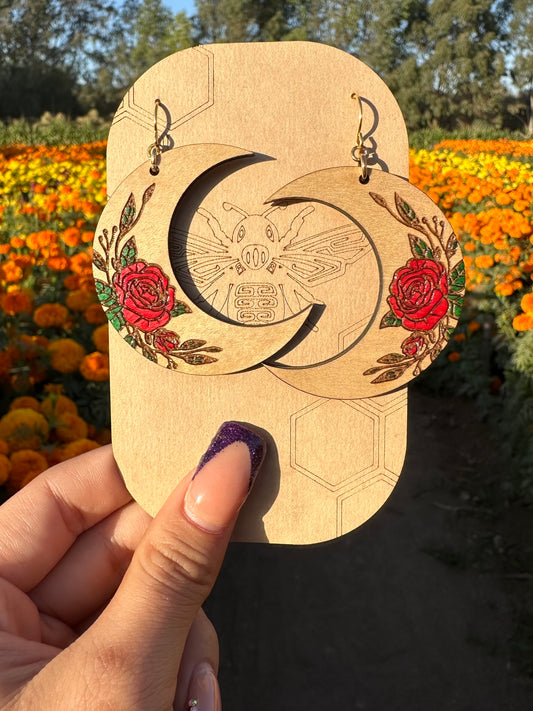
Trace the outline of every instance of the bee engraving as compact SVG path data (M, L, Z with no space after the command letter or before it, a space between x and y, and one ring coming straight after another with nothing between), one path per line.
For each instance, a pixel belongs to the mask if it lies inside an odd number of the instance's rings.
M179 243L175 246L173 264L181 283L198 291L196 301L206 303L215 311L237 322L248 325L262 325L277 322L301 311L310 304L323 302L313 294L313 288L345 274L347 268L370 249L363 232L352 222L300 238L302 228L315 212L315 206L305 204L290 221L288 228L283 232L278 225L280 213L288 207L284 205L271 206L261 213L249 213L235 204L223 201L221 209L238 217L229 234L222 228L221 222L214 213L200 206L196 214L203 222L202 234L186 233L176 230Z

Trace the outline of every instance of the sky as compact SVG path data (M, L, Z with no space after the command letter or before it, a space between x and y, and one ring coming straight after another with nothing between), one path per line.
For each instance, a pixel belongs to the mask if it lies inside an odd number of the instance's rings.
M194 0L163 0L163 4L170 9L173 13L177 13L181 11L185 11L189 15L194 14L195 7Z

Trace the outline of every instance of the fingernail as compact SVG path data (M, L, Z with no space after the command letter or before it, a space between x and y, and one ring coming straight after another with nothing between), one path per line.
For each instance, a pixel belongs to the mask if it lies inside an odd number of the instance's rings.
M201 460L186 493L184 506L187 516L201 527L211 532L220 532L230 523L246 499L264 455L265 443L256 433L236 422L226 422L221 426Z
M221 711L222 707L218 682L213 669L209 663L203 662L194 669L189 688L189 695L188 708L192 711Z

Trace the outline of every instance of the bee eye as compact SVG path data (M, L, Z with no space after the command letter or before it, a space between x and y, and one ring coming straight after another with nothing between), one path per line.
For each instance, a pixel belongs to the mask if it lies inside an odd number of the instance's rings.
M246 233L245 227L242 225L239 230L238 233L238 239L239 241L243 239Z
M273 231L270 225L268 225L266 229L266 235L272 242L273 240Z

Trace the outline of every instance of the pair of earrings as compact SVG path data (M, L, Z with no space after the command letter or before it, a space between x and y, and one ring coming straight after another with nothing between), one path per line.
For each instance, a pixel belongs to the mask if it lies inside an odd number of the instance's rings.
M339 275L346 266L346 242L338 237L325 244L323 240L302 244L297 231L312 209L309 205L299 212L282 241L266 214L295 202L324 203L343 213L367 235L379 265L381 289L374 313L358 342L328 360L308 366L287 367L269 360L297 335L309 316L311 304L288 319L254 328L218 319L197 306L172 276L168 248L168 233L175 207L189 186L213 167L230 160L252 155L250 151L220 144L200 144L177 147L163 154L156 114L162 102L155 100L154 141L149 148L150 163L139 166L117 189L106 206L97 229L94 252L94 269L97 293L110 322L129 345L153 362L182 373L212 375L238 372L262 364L288 385L320 397L350 399L379 395L404 385L435 360L452 334L460 314L465 285L465 272L458 242L448 221L432 200L405 179L369 166L362 133L362 106L359 96L352 94L359 107L357 138L351 154L357 165L331 167L305 174L276 191L264 202L272 205L262 216L264 228L263 242L246 234L250 216L235 205L224 203L224 208L239 211L242 217L231 238L223 233L215 216L204 210L203 216L215 236L203 259L216 279L231 262L237 280L243 270L263 270L266 281L280 265L293 270L291 278L306 289L305 270L293 266L298 257L326 271L336 265ZM260 295L268 303L268 282Z

